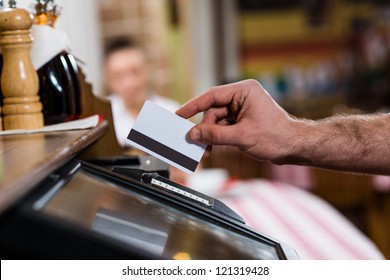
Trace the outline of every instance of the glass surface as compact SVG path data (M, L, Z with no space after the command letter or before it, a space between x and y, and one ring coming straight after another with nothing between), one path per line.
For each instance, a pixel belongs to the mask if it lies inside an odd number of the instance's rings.
M49 125L73 120L77 118L80 113L81 108L80 93L80 87L78 77L78 68L73 56L63 51L57 55L39 69L37 71L39 79L39 92L40 100L43 106L43 111L45 125Z
M275 247L258 241L232 231L195 216L132 191L127 190L86 172L80 171L73 176L71 180L54 195L43 207L41 211L47 214L57 216L130 245L147 251L163 258L186 259L279 259ZM41 203L44 197L36 203Z

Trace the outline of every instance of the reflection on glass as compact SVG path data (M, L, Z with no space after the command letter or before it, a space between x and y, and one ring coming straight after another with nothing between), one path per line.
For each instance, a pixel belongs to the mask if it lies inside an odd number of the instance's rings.
M141 249L143 249L156 255L162 255L166 243L169 235L163 231L154 229L152 225L148 225L145 219L146 224L134 223L130 217L122 217L115 212L103 209L99 209L92 227L95 230L114 238L130 244Z
M274 247L252 239L180 210L156 201L132 191L127 190L80 170L43 208L42 212L60 217L125 243L163 258L220 259L279 259Z

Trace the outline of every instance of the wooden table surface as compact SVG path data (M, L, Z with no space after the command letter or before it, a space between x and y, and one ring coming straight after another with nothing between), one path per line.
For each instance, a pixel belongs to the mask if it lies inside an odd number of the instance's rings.
M91 129L44 133L20 135L0 136L0 214L31 190L38 183L48 175L93 142L103 135L107 127L107 122L103 121L96 127Z

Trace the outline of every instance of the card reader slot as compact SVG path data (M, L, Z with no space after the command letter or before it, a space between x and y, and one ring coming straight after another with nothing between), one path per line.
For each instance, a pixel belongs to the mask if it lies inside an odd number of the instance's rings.
M114 167L113 171L120 174L125 175L153 186L175 194L192 201L207 207L212 207L214 203L214 199L213 198L198 192L189 188L176 183L166 178L161 176L155 172L149 172L140 169L122 168Z
M222 202L218 200L172 181L159 175L158 173L151 173L140 169L122 168L114 167L112 171L145 183L149 185L163 190L167 192L172 193L176 195L199 205L209 208L214 211L227 216L245 224L244 219L231 209Z

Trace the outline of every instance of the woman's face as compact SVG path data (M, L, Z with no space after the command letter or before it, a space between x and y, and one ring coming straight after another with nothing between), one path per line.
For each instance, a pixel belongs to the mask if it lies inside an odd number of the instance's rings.
M121 96L124 100L129 100L137 98L141 94L143 94L147 86L148 78L148 74L145 56L142 50L137 48L128 48L113 52L106 58L106 78L108 86L111 92Z

